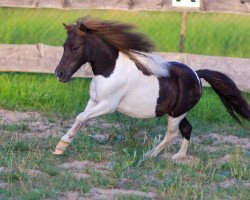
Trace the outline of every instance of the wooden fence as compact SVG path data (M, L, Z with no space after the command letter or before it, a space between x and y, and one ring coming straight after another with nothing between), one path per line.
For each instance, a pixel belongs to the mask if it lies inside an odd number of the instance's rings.
M42 44L32 45L9 45L0 45L0 72L27 72L50 73L54 73L54 71L59 62L64 48L60 47L50 46ZM210 56L197 55L181 53L159 53L168 61L179 61L185 63L195 70L202 69L210 69L220 71L230 76L237 84L242 91L250 92L250 59L237 58ZM92 71L90 66L85 65L77 72L75 76L82 77L92 77Z
M0 0L0 6L15 7L21 7L44 8L72 9L111 9L134 10L162 10L162 11L166 10L170 11L177 10L182 10L184 9L173 7L172 4L172 0L87 0L89 1L83 0ZM250 10L250 0L201 0L201 8L189 8L184 10L190 11L223 12L232 12L249 14Z

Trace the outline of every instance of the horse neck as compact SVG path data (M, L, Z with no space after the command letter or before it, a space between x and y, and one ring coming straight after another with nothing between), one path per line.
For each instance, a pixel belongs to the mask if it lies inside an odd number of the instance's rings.
M104 76L105 77L109 77L113 71L114 70L117 58L118 58L119 52L116 48L106 42L102 39L94 35L91 35L90 41L90 47L91 57L90 62L92 69L93 72L95 76L100 75Z

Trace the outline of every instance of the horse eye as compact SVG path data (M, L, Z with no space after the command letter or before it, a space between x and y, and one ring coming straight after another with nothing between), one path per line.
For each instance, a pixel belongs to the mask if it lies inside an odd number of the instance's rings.
M77 51L78 50L80 46L76 46L72 47L73 52L74 51Z

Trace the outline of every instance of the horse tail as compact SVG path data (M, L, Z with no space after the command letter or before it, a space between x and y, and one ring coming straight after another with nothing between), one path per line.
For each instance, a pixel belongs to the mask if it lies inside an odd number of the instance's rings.
M250 109L248 104L246 100L243 96L241 92L236 85L233 80L226 75L220 72L204 69L205 70L200 70L196 71L199 77L204 79L210 84L213 89L218 95L220 99L225 106L230 115L242 125L242 123L239 117L239 116L250 121Z

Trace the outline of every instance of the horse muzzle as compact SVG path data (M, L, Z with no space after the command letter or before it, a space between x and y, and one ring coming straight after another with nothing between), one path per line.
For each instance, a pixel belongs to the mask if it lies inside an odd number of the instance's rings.
M56 70L55 73L57 77L57 79L61 82L65 83L69 81L71 77L71 74L68 74L62 71L58 70Z

